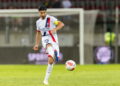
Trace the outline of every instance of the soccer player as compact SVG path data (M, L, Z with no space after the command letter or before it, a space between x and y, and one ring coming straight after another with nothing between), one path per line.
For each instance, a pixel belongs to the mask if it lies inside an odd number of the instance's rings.
M36 33L35 44L33 48L36 52L37 51L39 46L40 40L42 41L42 45L45 49L46 47L46 51L48 54L48 66L47 68L45 77L43 83L46 85L48 85L48 80L52 70L54 62L59 60L59 47L58 42L57 31L61 29L64 25L61 21L58 20L54 17L47 14L47 8L44 6L40 6L38 10L39 12L40 17L36 22L37 31Z

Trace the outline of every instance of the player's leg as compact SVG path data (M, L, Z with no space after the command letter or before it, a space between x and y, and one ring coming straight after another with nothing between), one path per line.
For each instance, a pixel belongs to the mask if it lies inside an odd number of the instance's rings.
M54 60L53 56L54 58L54 50L51 44L47 44L46 47L48 54L48 66L46 72L45 79L44 80L44 84L48 85L46 84L48 84L48 80L50 75L52 71Z
M56 62L58 62L60 59L59 51L59 47L58 43L57 43L53 44L53 45L55 57Z
M55 58L54 58L56 61L57 63L59 60L59 46L57 34L54 35L55 43L52 38L51 36L51 40L52 46L54 48L54 52Z

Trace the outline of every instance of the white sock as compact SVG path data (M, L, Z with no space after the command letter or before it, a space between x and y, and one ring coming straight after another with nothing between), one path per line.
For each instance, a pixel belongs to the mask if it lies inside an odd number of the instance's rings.
M54 57L54 53L53 46L52 48L51 46L47 48L48 55L52 55L50 56Z
M52 71L53 65L54 64L48 64L48 66L46 72L45 79L44 80L48 81L50 75Z

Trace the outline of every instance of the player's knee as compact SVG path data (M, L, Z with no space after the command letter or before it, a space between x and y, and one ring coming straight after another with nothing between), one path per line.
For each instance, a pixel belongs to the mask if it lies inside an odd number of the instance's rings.
M53 64L53 61L51 61L47 63L52 64Z
M51 44L47 44L46 47L47 48L53 46Z
M47 47L47 49L48 55L50 55L53 59L54 55L54 50L52 46L51 45L47 45L50 47Z
M49 64L53 64L54 63L54 59L53 58L49 58L48 62Z

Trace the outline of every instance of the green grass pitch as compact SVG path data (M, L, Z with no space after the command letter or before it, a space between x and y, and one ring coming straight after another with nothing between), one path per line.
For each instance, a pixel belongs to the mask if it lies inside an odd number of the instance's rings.
M51 76L49 80L49 86L120 86L120 65L116 65L118 64L114 65L85 65L83 66L77 65L76 69L73 71L68 71L66 70L64 65L54 65L54 68ZM45 86L42 82L44 78L45 73L47 65L0 65L0 86Z

